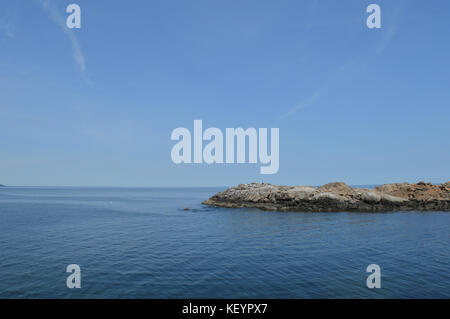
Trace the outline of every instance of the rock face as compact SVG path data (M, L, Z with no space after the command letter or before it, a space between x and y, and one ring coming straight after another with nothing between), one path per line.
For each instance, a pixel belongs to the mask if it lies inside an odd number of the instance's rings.
M242 184L236 187L232 187L215 195L202 203L206 205L232 208L253 207L265 210L284 211L321 212L340 212L344 211L357 212L416 211L450 211L450 182L435 186L430 183L420 182L416 184L402 183L381 185L373 189L361 188L353 188L344 183L337 182L327 184L317 188L309 186L279 186L263 183Z

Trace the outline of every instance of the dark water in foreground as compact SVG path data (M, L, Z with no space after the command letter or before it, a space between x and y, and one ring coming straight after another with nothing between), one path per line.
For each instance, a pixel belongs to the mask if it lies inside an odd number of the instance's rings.
M199 203L221 189L91 188L1 188L0 193L0 298L70 298L318 298L411 298L450 298L450 213L439 212L425 213L416 212L400 213L288 213L264 212L248 209L235 210L204 207ZM66 266L73 263L81 265L82 289L67 289L66 284ZM381 265L381 289L367 289L365 268L371 263ZM192 211L183 211L184 206L190 207Z

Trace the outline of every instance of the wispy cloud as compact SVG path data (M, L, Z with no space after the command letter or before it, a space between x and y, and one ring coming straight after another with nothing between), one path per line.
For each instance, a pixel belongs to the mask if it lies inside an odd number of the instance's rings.
M350 60L328 73L321 84L312 92L312 94L302 100L296 105L283 114L278 119L280 120L293 115L299 111L316 103L329 89L334 83L339 83L339 80L343 75L348 73L352 70L361 70L366 65L375 59L385 51L395 36L397 29L395 22L401 11L401 7L397 7L391 19L391 24L378 43L369 50L356 57L351 58ZM314 0L311 4L308 11L308 15L311 19L307 20L306 28L308 29L313 26L313 21L312 17L314 12L317 8L318 0Z
M66 35L70 41L72 45L72 49L73 55L74 60L82 74L83 78L87 84L92 85L91 81L88 77L86 73L86 64L84 55L80 45L73 31L66 26L66 17L61 13L66 11L65 10L61 12L56 5L53 0L37 0L41 5L52 21L53 21L57 24Z
M316 88L310 96L302 100L288 111L280 116L279 119L283 119L292 115L303 109L312 105L324 95L334 83L339 83L339 78L343 75L349 73L351 69L361 70L366 65L378 57L383 51L387 49L390 43L394 37L397 29L393 26L387 30L382 39L369 51L355 58L353 58L331 72L326 76L324 81Z
M324 88L325 87L320 86L313 94L302 100L295 106L292 108L287 112L282 115L281 115L279 119L282 119L290 116L294 114L300 110L313 104L316 100L320 98L323 92Z

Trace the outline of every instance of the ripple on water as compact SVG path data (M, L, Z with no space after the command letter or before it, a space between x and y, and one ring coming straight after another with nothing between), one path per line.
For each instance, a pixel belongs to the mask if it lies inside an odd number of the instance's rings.
M450 214L442 212L424 213L417 212L377 214L359 213L319 213L267 212L250 209L227 209L202 206L200 202L221 189L89 188L7 188L0 193L0 297L9 298L71 298L318 298L449 298L450 238L448 234ZM65 267L73 262L82 267L82 290L68 290L65 285L66 276ZM366 266L372 263L380 264L382 271L382 289L368 290L365 283L367 277Z

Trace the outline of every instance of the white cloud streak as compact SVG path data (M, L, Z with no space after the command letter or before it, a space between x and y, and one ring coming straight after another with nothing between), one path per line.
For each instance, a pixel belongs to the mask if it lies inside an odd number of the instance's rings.
M301 101L287 112L281 115L278 119L283 119L292 115L303 109L312 105L324 95L328 91L330 86L334 83L338 83L338 77L349 72L349 68L361 70L363 66L377 58L389 45L395 35L396 31L396 27L392 27L386 31L385 35L376 46L366 53L345 63L330 73L328 75L321 85L309 96Z
M66 26L66 19L64 15L60 11L52 0L38 0L41 5L52 21L53 21L57 24L66 35L72 44L72 48L73 58L75 62L78 66L83 76L83 78L87 84L92 85L92 83L87 76L86 71L86 65L85 58L79 43L73 31Z
M350 68L361 70L363 66L377 58L385 50L386 50L394 37L397 31L395 24L392 24L386 31L384 37L369 51L360 55L359 57L353 58L328 74L323 82L315 89L311 95L302 100L288 111L280 116L278 120L291 116L300 110L312 105L324 95L328 91L330 86L338 82L338 77L349 72ZM312 16L317 7L318 1L314 0L308 9L310 18L306 26L308 29L312 27ZM400 12L400 8L398 6L391 19L392 23L397 20L397 18Z

